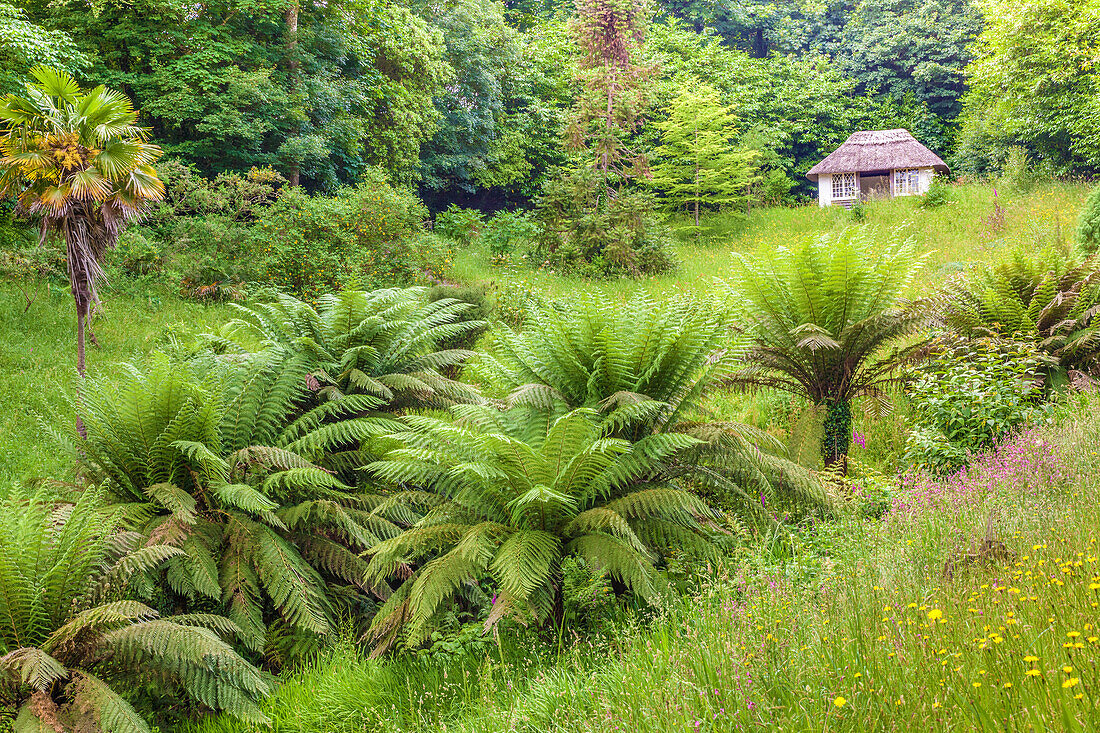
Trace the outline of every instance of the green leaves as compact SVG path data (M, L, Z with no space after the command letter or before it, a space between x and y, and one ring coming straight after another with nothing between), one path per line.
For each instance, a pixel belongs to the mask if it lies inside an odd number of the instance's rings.
M802 241L780 249L761 262L738 256L739 272L731 290L745 316L752 345L742 356L746 364L731 376L731 383L772 387L806 397L814 404L836 404L864 394L881 395L881 387L899 379L897 368L907 361L924 340L922 332L932 323L929 303L905 301L905 296L929 254L917 254L914 245L896 232L880 244L877 233L865 227ZM828 464L847 452L846 434L825 456Z
M939 296L943 319L948 327L968 338L1000 338L1028 343L1050 358L1043 368L1048 386L1063 387L1072 380L1100 376L1100 268L1095 261L1078 259L1055 248L1047 248L1037 252L1016 251L1000 263L957 278L947 284Z
M350 582L363 593L376 590L365 582L365 564L356 556L380 538L393 536L397 529L382 517L364 511L364 499L355 495L331 470L318 466L297 450L322 459L336 451L358 452L360 442L399 426L393 420L351 416L379 404L373 397L348 396L297 415L298 406L309 396L302 367L273 372L269 353L220 361L207 355L187 364L173 364L164 356L154 357L144 370L129 365L120 378L88 380L77 407L83 419L87 435L72 431L74 457L90 480L112 489L113 499L125 505L146 541L171 545L167 552L138 551L124 561L126 573L145 573L143 589L151 593L158 585L177 607L208 610L212 601L240 628L240 640L256 651L265 648L269 619L279 619L290 631L312 639L330 632L336 608L348 594L326 581ZM255 445L258 438L275 445ZM298 548L305 547L313 565Z
M645 596L652 592L654 548L639 538L663 535L654 522L671 522L706 545L699 519L711 513L699 499L661 477L662 468L681 451L700 442L687 436L654 436L662 445L606 438L598 411L583 408L552 418L520 406L499 414L489 407L463 406L454 410L461 422L411 416L403 419L409 429L392 437L398 445L367 469L385 481L422 486L425 491L397 493L377 506L374 513L400 517L407 530L370 550L369 577L388 577L427 558L376 617L371 627L383 648L397 640L397 627L410 643L422 637L443 602L468 583L491 579L499 590L498 604L486 622L489 627L505 616L546 620L558 595L561 559L574 548Z
M148 731L147 725L110 685L122 678L155 675L176 681L195 701L249 720L263 721L258 704L269 688L257 670L236 654L216 632L235 633L235 627L223 619L161 618L157 611L140 602L123 598L127 579L140 572L150 572L181 554L181 550L151 543L131 552L133 533L120 533L119 515L102 510L99 492L89 488L72 504L58 504L52 496L26 493L16 487L0 507L6 522L0 530L0 695L19 708L15 730L54 730L59 719L77 727L108 731Z

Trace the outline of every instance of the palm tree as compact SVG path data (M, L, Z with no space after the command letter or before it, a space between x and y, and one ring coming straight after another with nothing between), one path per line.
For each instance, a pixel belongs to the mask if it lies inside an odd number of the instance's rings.
M655 434L634 442L607 436L615 420L604 420L594 410L580 409L549 420L543 412L522 407L503 412L487 406L462 405L452 408L458 422L420 416L404 416L405 430L392 436L397 446L368 468L375 476L397 487L374 511L406 525L408 529L370 549L369 575L372 579L407 578L381 608L371 626L380 652L402 637L412 646L422 641L445 602L488 579L496 588L496 598L484 626L489 629L505 616L542 621L561 614L560 570L563 557L576 556L623 583L629 591L646 598L654 593L658 550L674 547L709 552L710 545L702 524L713 514L700 499L667 479L663 472L666 461L699 442L683 434Z
M387 411L428 402L440 404L474 400L478 394L472 387L444 376L442 370L461 365L474 353L464 349L441 348L440 344L486 327L483 321L465 319L465 314L475 306L450 298L427 302L425 287L383 289L369 292L349 290L320 297L319 308L288 295L276 294L272 302L237 307L242 315L224 328L221 338L212 338L212 344L221 352L245 354L252 344L258 344L278 361L277 369L304 369L314 395L306 402L307 407L356 393L379 397Z
M125 94L100 86L85 92L66 72L41 66L30 70L35 82L26 84L26 96L9 95L0 102L0 195L15 194L22 210L39 219L43 239L50 233L60 234L65 241L68 272L77 312L77 368L82 377L85 372L85 327L91 305L98 300L97 290L107 250L115 245L121 225L143 217L150 202L162 198L165 188L151 165L162 153L159 147L147 141L147 129L136 126L137 114Z
M1080 260L1053 247L1035 253L1019 251L1003 262L954 279L945 286L940 298L944 322L952 330L968 338L995 338L1029 342L1051 359L1045 370L1049 386L1059 387L1071 382L1086 386L1100 378L1100 262L1095 258Z
M306 389L299 373L282 374L264 357L227 364L184 365L156 354L143 371L128 365L120 377L89 379L80 397L87 435L75 432L68 438L85 482L105 488L109 501L126 506L143 538L182 549L182 553L168 559L143 591L176 609L217 608L240 628L239 640L250 650L280 656L288 647L271 647L273 629L292 645L310 645L330 633L338 610L368 606L371 594L384 595L388 592L365 581L366 563L358 554L397 531L396 527L371 513L372 503L338 480L333 471L318 465L333 445L358 441L402 427L392 420L355 417L378 406L378 399L361 395L329 402L293 420L295 406Z
M176 685L198 703L254 722L266 722L258 706L270 687L258 671L238 655L221 637L239 632L230 620L208 614L162 617L154 609L120 594L129 580L180 554L178 549L158 544L143 544L134 532L119 532L119 512L103 513L95 492L86 492L72 505L49 502L41 494L27 494L17 487L0 505L3 521L0 525L0 706L17 711L11 729L17 733L36 731L83 731L107 733L148 733L149 726L115 688L122 682L145 683L152 677Z
M822 454L827 467L840 461L843 469L851 439L851 400L859 395L872 399L879 412L890 409L883 388L898 379L897 368L915 355L926 340L918 336L930 323L930 310L924 301L906 302L904 296L929 255L917 253L911 241L901 239L896 232L880 246L870 228L849 228L840 233L802 241L791 248L781 247L769 258L758 261L738 255L739 271L735 286L752 342L742 357L747 364L731 376L729 383L770 387L799 395L826 409Z
M617 418L609 430L614 437L635 441L652 434L686 433L702 442L679 455L670 470L692 476L693 482L721 502L757 517L772 517L762 510L762 494L807 508L824 509L831 503L819 483L802 468L782 457L785 449L773 436L745 424L708 419L704 402L709 393L727 380L735 368L738 352L730 342L734 328L730 310L706 298L681 297L659 302L642 293L621 304L602 292L532 309L521 332L498 326L481 369L508 392L510 405L527 405L556 414L585 407Z

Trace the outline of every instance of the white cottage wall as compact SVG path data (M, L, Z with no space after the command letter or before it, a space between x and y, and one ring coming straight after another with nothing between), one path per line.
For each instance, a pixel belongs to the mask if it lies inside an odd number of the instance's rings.
M832 178L831 174L821 174L818 179L819 203L819 207L826 207L831 205L832 201Z

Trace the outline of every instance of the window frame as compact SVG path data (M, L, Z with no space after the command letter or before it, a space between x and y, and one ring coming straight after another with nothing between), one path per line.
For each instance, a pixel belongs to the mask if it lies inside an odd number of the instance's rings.
M833 173L831 179L833 200L852 200L859 197L860 192L859 179L859 173L850 172L848 173Z
M899 195L903 196L920 194L920 168L904 168L902 169L894 169L892 178L893 182L894 195Z

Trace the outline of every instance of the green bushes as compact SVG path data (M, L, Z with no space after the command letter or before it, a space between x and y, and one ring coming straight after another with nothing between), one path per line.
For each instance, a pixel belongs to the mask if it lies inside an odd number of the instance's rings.
M129 509L137 535L146 543L162 543L178 549L136 583L133 592L158 606L193 613L217 612L228 618L238 643L254 654L266 653L273 662L298 656L295 647L308 649L333 630L338 611L365 603L371 590L361 577L365 566L357 554L391 532L388 524L366 514L367 504L325 468L315 464L344 445L394 428L382 420L355 417L377 406L380 400L360 396L327 403L298 417L295 408L306 391L304 370L285 363L278 371L269 355L217 364L173 365L162 354L142 370L127 366L120 378L88 380L74 409L83 421L68 439L84 480L107 489L107 499Z
M1100 186L1097 186L1088 197L1080 213L1076 233L1076 245L1079 252L1086 256L1092 256L1100 253Z
M281 288L308 298L355 283L369 287L387 284L414 283L441 276L450 256L446 246L441 240L421 231L421 223L427 216L427 209L411 194L394 188L375 178L331 196L310 196L298 189L285 189L274 204L261 218L256 242L261 269L266 279Z
M998 441L1023 427L1043 420L1050 410L1042 401L1042 358L1028 345L998 344L989 340L947 347L920 369L909 391L914 426L906 444L905 458L915 468L941 475L950 473L966 465L974 454L992 449Z
M671 234L658 221L655 212L656 206L650 195L627 188L613 192L598 185L595 174L589 170L580 170L547 183L539 203L538 212L541 228L535 253L536 259L553 268L587 277L604 277L624 274L634 276L666 272L676 268L671 246Z

